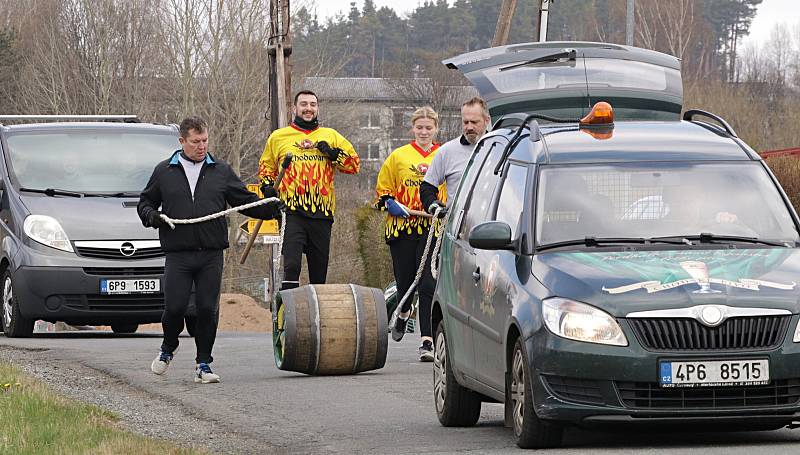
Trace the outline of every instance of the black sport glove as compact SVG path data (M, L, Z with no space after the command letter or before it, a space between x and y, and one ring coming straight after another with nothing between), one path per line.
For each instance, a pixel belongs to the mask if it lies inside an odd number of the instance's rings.
M317 149L321 152L327 155L332 161L336 161L338 159L339 155L342 151L341 149L337 148L333 148L325 141L319 141L316 145Z
M154 210L150 213L148 221L150 226L157 229L164 228L169 226L161 217L161 212L157 210Z
M441 200L436 200L432 203L431 203L427 210L429 214L433 215L437 209L441 209L440 210L438 217L443 218L446 214L447 210L445 205Z
M261 193L263 194L263 198L266 198L277 197L277 192L273 185L262 184L260 187Z
M281 200L273 201L267 204L267 207L273 211L272 217L275 219L281 219L281 212L286 210L286 204Z

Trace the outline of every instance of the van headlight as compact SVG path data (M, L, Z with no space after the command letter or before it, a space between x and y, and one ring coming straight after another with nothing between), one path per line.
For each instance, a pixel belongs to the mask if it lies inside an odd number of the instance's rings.
M59 222L55 219L49 216L41 215L29 215L25 220L23 226L24 233L31 239L44 245L67 252L74 252L70 242L65 232Z
M586 342L620 346L627 346L628 342L618 323L608 313L586 304L562 298L551 298L542 301L542 310L546 326L553 334L569 339Z

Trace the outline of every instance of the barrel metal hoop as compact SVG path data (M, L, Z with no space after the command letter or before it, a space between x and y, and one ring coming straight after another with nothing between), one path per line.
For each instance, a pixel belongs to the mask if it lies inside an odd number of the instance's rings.
M364 329L360 318L362 310L361 300L359 299L357 291L354 285L351 282L349 285L353 295L353 299L356 321L356 343L353 372L359 372L360 362L361 339L363 336Z
M316 347L316 352L314 370L313 370L315 375L318 370L320 354L321 337L320 328L320 309L319 302L316 290L314 285L309 285L310 290L313 295L313 299L316 310L315 319L316 336L317 340Z

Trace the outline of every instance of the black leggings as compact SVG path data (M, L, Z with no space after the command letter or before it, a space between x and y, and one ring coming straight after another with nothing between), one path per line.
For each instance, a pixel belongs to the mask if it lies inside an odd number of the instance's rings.
M214 360L211 354L215 340L218 321L218 307L223 265L223 250L205 250L200 251L170 252L166 253L164 281L165 310L162 316L162 324L164 335L161 351L172 352L179 346L178 336L184 328L184 318L190 298L193 282L195 286L196 322L194 337L196 348L196 363L210 363Z
M283 242L282 255L284 274L281 290L298 288L302 262L302 255L305 254L308 265L309 280L311 284L324 284L326 280L329 258L330 242L333 220L325 219L316 219L294 214L287 214L286 225Z
M418 239L400 238L392 240L389 244L394 274L397 286L397 298L399 303L412 284L420 264L428 234ZM432 244L429 253L424 270L416 289L408 298L401 309L402 313L408 311L411 307L415 292L419 293L419 305L418 312L421 336L432 337L431 319L432 301L435 284L430 267L430 254L433 249Z

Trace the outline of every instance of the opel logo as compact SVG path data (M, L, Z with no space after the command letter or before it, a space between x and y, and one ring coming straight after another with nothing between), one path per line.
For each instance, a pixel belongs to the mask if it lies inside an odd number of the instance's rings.
M125 241L127 242L123 242L119 248L120 251L123 256L128 257L134 255L136 251L136 247L130 242Z
M721 309L716 306L711 305L703 307L700 313L700 318L702 323L707 326L712 327L717 325L721 323L723 319L723 313Z

